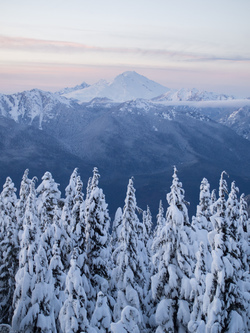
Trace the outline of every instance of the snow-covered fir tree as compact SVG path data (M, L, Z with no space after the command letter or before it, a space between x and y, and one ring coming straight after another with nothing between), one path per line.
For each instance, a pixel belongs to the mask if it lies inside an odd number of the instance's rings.
M86 247L85 243L86 239L86 225L84 213L84 208L83 210L82 206L84 203L84 196L82 192L83 184L81 179L79 175L78 175L75 180L76 184L75 183L74 195L72 198L72 204L71 214L70 229L70 233L72 241L72 246L74 247L72 248L77 247L83 251L84 252L86 251Z
M153 235L153 241L159 237L161 230L165 224L166 221L164 215L164 209L162 204L162 200L161 199L159 203L159 207L158 211L156 224ZM155 252L153 244L152 245L152 249L153 253Z
M210 237L212 248L212 259L211 274L207 275L206 297L206 301L204 306L207 316L206 332L246 332L246 305L243 298L241 286L242 276L241 265L236 240L238 236L236 221L238 213L236 206L238 206L235 200L236 189L234 184L229 198L230 205L228 206L226 200L226 194L228 193L226 180L224 178L225 172L222 172L220 180L219 191L219 197L216 203L216 214L211 217L216 233L211 232L214 238Z
M79 176L77 167L75 168L70 177L69 183L65 190L65 203L67 203L67 205L70 211L73 209L74 203L74 198L76 194L77 181L77 177Z
M212 214L211 212L212 208L213 210L211 197L210 192L210 185L207 179L203 178L202 182L201 180L199 199L199 204L197 205L196 214L192 219L192 226L195 231L196 239L196 247L195 251L197 252L199 250L200 242L203 242L204 247L207 254L206 258L207 262L206 264L208 269L207 272L211 271L210 270L211 264L212 259L210 254L211 250L210 244L208 240L208 233L212 231L213 227L212 223L210 219Z
M139 221L136 212L136 207L137 207L134 187L132 178L130 179L128 184L122 220L122 227L120 237L120 244L113 254L115 265L112 275L117 288L116 302L113 315L115 322L121 318L121 313L124 308L129 305L137 309L142 321L142 308L141 310L143 295L143 291L144 285L141 279L142 275L142 267L140 267L140 263L143 259L137 254L141 252L138 246L138 235L137 233ZM142 322L141 327L146 326Z
M246 247L245 249L243 246L243 252L244 250L246 257L247 255L247 263L249 268L250 266L250 220L248 216L247 207L247 203L245 199L245 195L243 193L240 197L240 208L239 212L240 216L240 228L243 229L239 232L242 233L243 231L243 236L245 241Z
M79 249L75 248L73 252L72 257L70 264L70 268L66 278L66 284L65 293L66 299L62 307L60 312L59 317L61 328L63 333L77 333L81 332L92 333L96 333L96 331L91 327L87 318L87 313L86 309L87 305L87 299L85 291L83 285L80 268L78 264Z
M153 261L156 273L152 278L152 293L153 297L158 303L155 318L156 316L157 332L183 332L187 331L187 327L190 320L191 304L190 300L192 271L194 263L193 252L193 238L186 205L184 198L184 192L182 185L177 176L177 169L174 168L173 180L171 187L171 191L167 196L169 207L166 214L166 224L161 231L158 244L158 250L153 257ZM169 309L163 315L163 308Z
M38 197L37 201L38 207L38 215L41 222L41 228L43 232L46 229L49 224L52 224L54 213L54 208L58 205L58 201L61 197L61 193L58 188L58 184L54 180L50 172L45 172L45 173L42 178L42 182L37 188Z
M10 324L13 313L12 301L15 288L15 277L18 267L19 242L18 239L18 228L16 214L16 207L17 198L15 193L16 189L10 177L7 177L6 181L3 187L3 190L1 194L1 203L2 205L0 215L1 222L0 245L0 323Z
M203 179L200 186L199 205L197 205L196 216L194 220L193 218L192 224L194 228L198 231L204 229L208 231L208 232L212 230L214 228L213 227L210 220L211 215L211 204L212 204L210 192L210 185L207 179L203 177Z
M26 169L23 175L22 180L20 185L19 198L16 204L16 214L18 229L18 235L19 245L21 241L21 237L23 229L23 221L25 212L26 202L30 191L30 187L31 179L28 178L29 169Z
M65 300L65 296L64 292L65 288L66 275L64 272L64 265L62 264L61 257L61 249L60 249L58 241L56 241L53 247L52 253L52 257L50 262L49 269L50 269L52 274L53 296L54 315L56 326L57 333L62 333L59 318L59 313L62 307Z
M122 224L122 210L120 206L116 211L114 219L112 226L111 244L112 248L112 254L114 251L117 247L119 243L120 236Z
M68 247L68 243L67 234L64 228L62 219L61 218L61 210L56 206L54 210L54 214L53 221L51 228L53 233L53 238L54 242L52 245L52 250L51 254L53 257L53 248L54 244L57 244L57 247L61 249L60 250L61 261L65 270L67 271L69 266L69 255L70 255Z
M192 294L193 303L192 310L188 327L189 332L198 333L204 333L205 331L206 317L203 310L203 300L206 288L206 281L208 257L207 246L202 242L200 242L199 250L196 255L197 259L194 276L191 280L192 290L193 296Z
M71 256L73 250L74 244L74 234L72 234L72 229L74 226L74 221L72 221L72 211L74 204L74 199L76 195L77 181L78 174L78 170L76 167L70 177L69 183L65 190L65 198L61 216L62 226L65 231L66 238L67 252L68 256L67 260L67 264L65 261L65 267L68 271L69 268ZM77 197L79 196L78 194ZM73 227L72 225L73 222Z
M139 327L140 321L141 320L139 311L134 307L130 306L127 306L122 310L121 315L121 319L116 323L111 323L111 332L114 333L139 333L140 331Z
M79 175L75 179L75 185L73 201L72 200L73 205L71 211L71 223L70 221L71 229L71 247L78 248L78 263L81 274L83 286L87 299L86 307L88 316L90 319L94 306L93 300L94 298L94 292L91 284L90 277L89 268L87 264L86 241L86 227L85 214L84 210L85 206L82 190L83 184Z
M27 316L27 321L28 325L26 328L25 332L30 333L28 332L38 333L42 332L47 333L56 333L56 327L54 315L54 292L53 287L51 270L48 265L47 257L45 251L42 246L42 244L40 244L38 252L34 257L34 263L35 273L33 289L31 289L31 305L28 311Z
M90 191L86 200L85 207L86 235L86 245L87 263L89 270L90 278L90 282L93 288L93 296L96 300L97 293L101 291L106 294L109 293L109 284L111 264L111 258L110 237L109 233L110 219L107 206L103 192L98 186L100 176L97 168L94 168L91 182ZM93 306L92 311L95 310Z
M107 297L100 291L97 296L97 299L95 309L91 319L91 326L95 329L97 333L108 333L112 331L110 331L111 319L111 314L110 309L108 305Z
M15 278L16 282L16 286L13 300L14 314L12 320L12 329L18 331L33 332L34 323L29 311L32 306L32 290L33 292L36 277L35 260L34 258L38 251L41 232L40 231L40 227L37 210L35 184L35 180L33 179L30 185L30 192L27 201L24 218L24 229L22 234L21 245L19 256L19 268Z

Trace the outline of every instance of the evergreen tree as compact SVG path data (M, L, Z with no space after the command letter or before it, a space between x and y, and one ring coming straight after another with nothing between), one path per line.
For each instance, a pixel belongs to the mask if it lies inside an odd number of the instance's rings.
M76 167L70 177L69 183L65 190L65 202L67 203L68 209L71 211L73 209L74 203L74 198L76 194L77 180L78 174L78 170Z
M41 228L43 232L47 227L47 226L52 224L54 213L54 209L58 204L58 202L61 196L61 193L58 188L59 183L58 185L54 180L50 172L45 172L44 176L42 178L42 183L38 186L37 190L38 196L37 202L38 208L38 215L41 222Z
M232 185L232 190L229 197L229 203L226 202L227 184L224 178L225 172L222 172L220 180L219 195L216 205L216 214L211 217L216 231L211 245L213 249L212 254L212 261L211 274L208 275L207 279L206 298L208 301L205 307L207 310L207 324L206 328L207 332L245 332L246 308L243 301L242 292L240 287L242 276L241 263L239 259L236 240L238 236L236 222L238 213L235 184Z
M184 191L180 182L177 176L177 169L174 167L173 183L172 181L171 191L167 196L169 207L166 214L166 224L161 231L158 243L158 250L153 257L153 262L155 266L156 273L152 278L152 294L155 301L159 302L156 313L156 324L158 325L157 332L176 332L187 331L187 326L190 319L190 303L191 287L190 280L192 276L192 269L194 264L193 251L194 251L192 242L193 236L188 216L186 204L184 198ZM162 314L164 306L168 309L167 313Z
M156 226L154 232L153 240L152 245L152 255L153 269L152 276L155 272L156 274L155 268L157 268L159 264L158 260L159 258L156 254L160 249L161 243L161 239L160 237L162 229L165 225L166 224L166 220L164 216L164 210L162 204L162 200L160 200L158 213L157 216L157 221Z
M139 333L140 331L138 325L140 322L140 314L138 310L134 307L130 306L127 306L122 310L121 315L121 320L120 320L116 323L111 323L111 332L114 333Z
M207 263L208 271L210 271L211 263L212 259L210 254L211 250L210 244L208 240L208 233L212 231L213 227L212 223L210 219L212 214L211 212L212 202L210 192L210 185L207 179L203 178L200 186L199 205L197 205L196 216L192 218L192 226L195 231L196 239L196 247L195 251L197 252L199 250L200 242L203 242L205 248L207 253Z
M84 252L86 251L86 247L85 243L86 239L86 225L85 218L83 212L82 206L84 202L82 190L83 184L81 180L80 176L77 176L76 182L75 191L73 199L73 204L71 212L71 233L69 234L73 235L73 238L72 243L73 247L78 247Z
M94 308L94 292L91 284L90 277L89 268L87 264L86 241L86 224L84 212L85 204L82 191L83 184L79 175L77 178L75 179L76 183L73 200L73 206L71 212L71 230L72 246L78 249L78 263L81 274L83 286L87 298L87 302L86 307L89 318L91 318L90 314L91 314Z
M93 314L91 320L91 326L95 329L97 333L108 333L110 332L111 316L110 309L107 303L107 297L101 292L99 292L97 296L96 306Z
M142 318L142 314L141 307L143 295L143 282L141 279L141 274L142 268L140 265L139 260L143 260L139 256L137 227L139 223L136 213L136 202L135 191L132 178L129 180L123 213L121 235L121 239L120 244L113 254L114 260L116 265L113 271L113 278L117 288L117 297L114 312L114 320L116 321L120 319L122 310L128 305L135 307L139 312L141 320ZM142 322L142 327L145 325Z
M1 196L2 207L1 212L1 223L0 246L0 323L10 324L13 313L12 301L15 288L15 277L18 267L18 254L19 250L18 233L17 221L15 213L15 205L17 201L16 194L15 195L16 189L10 177L7 177Z
M238 241L243 241L243 237L245 241L243 246L242 244L242 252L243 250L242 256L243 258L246 254L247 260L247 264L249 268L250 266L250 221L248 216L247 207L247 203L244 198L245 197L243 193L240 197L240 208L239 212L240 216L240 229L241 227L240 234L240 240Z
M63 333L77 333L81 332L92 333L96 333L94 329L90 327L89 322L87 318L87 310L86 312L87 301L86 294L83 285L79 264L78 263L79 251L76 247L73 252L72 257L70 264L70 268L66 278L66 287L65 291L66 299L60 311L59 317L61 328Z
M26 318L26 324L27 326L25 332L36 333L44 332L45 333L56 333L56 327L54 315L53 291L52 276L50 268L49 270L46 254L43 248L40 243L38 253L34 257L35 276L33 289L31 291L32 295L31 300L31 306L28 311Z
M121 232L122 222L122 210L120 206L116 211L115 216L112 226L111 244L112 248L112 253L113 253L115 249L119 246L119 241Z
M188 327L189 332L200 333L204 333L205 329L206 317L203 311L203 300L206 288L207 263L207 258L208 254L206 245L202 241L200 244L199 250L196 255L197 256L197 260L194 274L194 278L191 279L191 283L194 295L192 296L193 302L193 306Z
M56 324L56 329L57 333L62 333L59 320L59 313L63 305L65 298L64 289L65 291L65 285L66 275L64 272L64 267L61 260L61 251L57 241L56 241L53 247L52 256L50 263L49 269L51 270L52 276L53 292L54 300L53 298L54 306L54 316Z
M28 196L30 191L30 187L31 179L28 178L29 169L26 169L22 178L21 185L20 184L19 198L16 204L16 214L18 230L18 237L19 245L20 245L23 228L23 221L25 213L25 209Z
M40 237L40 229L36 203L35 180L33 179L30 185L30 191L25 209L24 224L24 230L22 234L21 245L21 249L19 255L19 268L16 275L16 286L13 300L14 314L12 320L12 329L18 331L33 332L33 318L29 315L29 311L32 305L32 292L34 289L34 285L36 277L35 263L34 260L35 256L38 252Z
M166 221L164 215L164 209L162 204L162 200L160 200L159 204L159 208L158 210L156 226L154 230L153 241L159 237L162 227L165 225ZM152 247L153 253L155 253L154 246L152 243Z
M90 282L93 288L94 293L93 296L95 300L99 290L109 295L109 285L111 262L111 255L109 231L110 221L107 205L105 201L105 197L102 190L98 187L99 177L98 169L94 167L89 197L86 201L85 211L86 229L86 245L87 263L89 268L90 278ZM93 306L92 311L95 310Z
M208 179L204 178L203 179L200 186L199 204L197 207L195 223L195 225L193 224L196 230L206 229L208 232L212 230L213 229L212 225L210 221L211 213L211 204L210 185L207 180Z
M53 237L54 243L52 244L51 242L51 246L52 246L56 243L60 250L61 261L65 270L67 271L69 266L69 261L68 259L70 254L68 251L67 233L66 232L64 228L62 219L61 218L61 212L57 206L56 206L54 210L53 224L52 224L51 228L53 235L52 239ZM51 256L53 256L53 251L52 249Z
M76 167L70 177L69 183L65 190L65 198L61 216L62 224L63 229L65 230L67 249L67 264L65 261L65 267L68 271L69 268L71 255L74 247L75 242L74 238L74 234L72 234L72 230L74 226L72 226L73 221L72 220L72 211L74 204L74 198L76 194L77 180L78 174L78 170Z
M75 235L73 233L72 235L71 224L71 210L70 210L66 199L63 207L61 216L62 232L65 236L66 237L65 241L66 249L66 254L63 252L62 251L62 256L66 255L65 262L64 263L66 271L68 271L70 264L70 258L73 251L73 245L75 242L74 237L75 239Z

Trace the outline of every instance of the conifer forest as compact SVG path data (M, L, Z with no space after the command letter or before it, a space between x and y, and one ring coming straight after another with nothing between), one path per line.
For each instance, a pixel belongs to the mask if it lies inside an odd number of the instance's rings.
M129 179L123 208L117 207L115 218L111 220L103 191L99 185L100 174L95 167L84 191L83 182L77 168L73 171L63 197L50 171L45 173L39 185L37 177L30 179L28 169L24 173L20 186L19 196L11 178L7 176L0 198L0 328L10 332L29 333L161 333L170 332L215 333L226 332L235 333L250 332L250 228L246 201L234 181L229 186L227 174L223 171L218 177L218 189L212 190L206 177L201 181L196 213L191 219L188 214L188 204L185 200L185 193L176 168L174 166L171 186L166 197L166 212L163 202L159 201L159 209L154 228L149 205L144 211L137 206L136 195L133 178Z

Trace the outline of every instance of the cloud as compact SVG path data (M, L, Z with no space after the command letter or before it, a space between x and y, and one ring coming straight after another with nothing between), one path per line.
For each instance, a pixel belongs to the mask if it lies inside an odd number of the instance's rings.
M0 48L3 50L16 50L29 52L62 53L89 53L102 54L127 55L137 55L151 58L155 60L159 58L179 62L216 62L220 61L239 62L250 62L250 57L235 55L218 56L209 54L204 54L197 52L188 52L184 50L176 49L177 50L165 49L158 49L127 47L104 47L96 46L73 42L35 39L19 37L12 37L0 35Z

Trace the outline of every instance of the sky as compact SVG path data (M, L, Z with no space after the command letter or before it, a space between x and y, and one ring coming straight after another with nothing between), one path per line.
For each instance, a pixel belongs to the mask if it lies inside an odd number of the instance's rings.
M170 88L193 88L230 94L240 97L250 97L250 0L122 0L20 0L0 0L0 93L12 93L37 88L49 91L56 91L65 87L70 87L85 82L92 84L101 79L111 80L124 71L132 70Z

